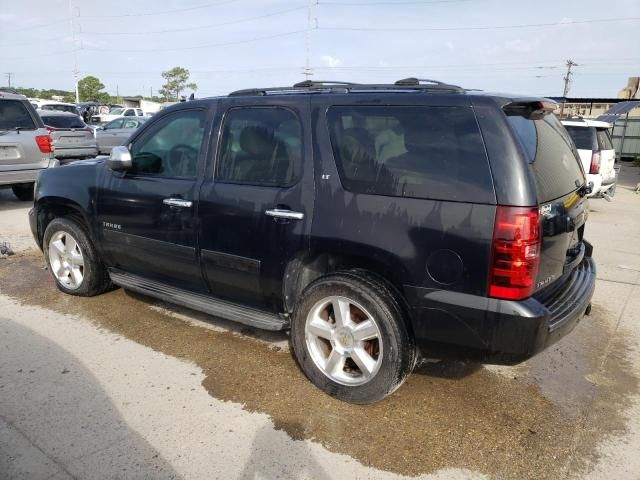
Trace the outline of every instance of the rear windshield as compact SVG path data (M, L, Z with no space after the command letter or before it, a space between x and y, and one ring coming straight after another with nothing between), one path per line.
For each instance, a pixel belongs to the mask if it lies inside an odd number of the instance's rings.
M36 126L33 119L23 102L16 100L2 100L0 103L0 130L12 130L18 128L26 130L35 130Z
M551 114L542 119L531 120L521 116L507 116L508 120L519 138L531 165L536 181L538 199L541 203L554 200L576 190L577 186L584 184L585 180L577 152L574 148L571 138L555 116Z
M345 189L357 193L484 203L495 202L491 174L481 135L472 110L467 107L392 106L336 106L329 109L328 116L332 146L341 181Z
M78 113L77 107L70 105L48 104L41 106L42 111L43 110L55 111L59 111L71 113Z
M56 128L73 128L77 129L86 127L86 125L79 117L75 116L66 116L40 115L45 125Z
M602 128L598 128L596 134L597 134L598 148L600 150L612 150L614 149L608 129Z
M565 125L566 130L568 131L575 144L577 149L592 150L597 150L596 129L592 127L584 127Z

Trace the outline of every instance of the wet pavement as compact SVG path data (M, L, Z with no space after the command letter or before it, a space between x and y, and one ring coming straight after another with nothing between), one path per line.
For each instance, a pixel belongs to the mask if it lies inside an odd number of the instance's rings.
M275 429L286 433L294 444L305 441L350 458L369 468L367 476L390 474L420 476L459 469L455 479L475 472L495 478L565 478L616 473L615 478L640 478L636 455L639 446L640 346L640 253L634 244L640 236L640 197L630 191L640 179L640 169L627 166L614 203L593 199L586 237L594 243L599 277L592 315L581 322L573 333L536 358L515 367L499 367L457 362L424 361L394 395L372 406L351 406L324 395L306 380L289 351L286 334L263 333L237 326L119 289L90 299L67 296L57 291L38 250L20 250L15 256L0 258L0 294L12 302L80 318L94 328L104 330L171 357L190 362L203 371L201 384L212 399L240 405L244 411L268 415ZM16 379L6 376L0 363L0 396L6 393ZM308 478L332 478L331 472L307 470ZM264 478L246 467L238 476L245 478ZM0 211L0 228L4 229L3 215Z

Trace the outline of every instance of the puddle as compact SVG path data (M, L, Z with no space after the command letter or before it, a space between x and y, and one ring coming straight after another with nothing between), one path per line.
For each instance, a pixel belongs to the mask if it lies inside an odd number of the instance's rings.
M39 252L29 252L0 260L0 291L24 303L39 305L61 312L85 316L100 326L164 353L194 362L205 372L204 386L213 397L243 404L245 409L269 414L278 429L285 430L294 440L312 439L331 451L348 455L369 466L406 475L417 475L447 468L463 468L501 478L558 478L569 463L580 437L580 449L570 466L574 472L587 467L586 460L594 460L598 441L605 435L620 433L624 428L624 410L629 394L637 391L637 380L626 370L624 345L618 345L602 371L598 372L607 330L601 317L607 312L595 309L589 328L580 327L558 346L530 361L526 367L492 369L465 363L424 362L396 393L382 402L368 406L348 405L324 395L303 376L289 352L245 330L246 335L198 326L156 307L161 303L119 289L97 297L87 299L64 295L56 289ZM595 406L588 421L584 421L584 409L593 401ZM604 375L609 382L592 381Z

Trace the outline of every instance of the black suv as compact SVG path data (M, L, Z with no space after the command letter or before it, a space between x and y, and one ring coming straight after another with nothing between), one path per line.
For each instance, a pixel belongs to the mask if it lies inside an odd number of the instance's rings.
M94 296L115 285L252 326L271 330L291 329L291 341L298 363L312 382L327 393L350 402L364 403L379 400L395 390L412 370L419 351L431 357L453 356L509 365L531 357L570 331L588 310L595 285L595 270L590 245L583 239L587 209L585 178L573 142L552 112L556 105L544 99L491 95L433 81L406 79L391 85L306 82L287 88L242 90L223 97L180 103L157 114L106 160L83 161L41 173L30 218L32 230L60 290L73 295Z

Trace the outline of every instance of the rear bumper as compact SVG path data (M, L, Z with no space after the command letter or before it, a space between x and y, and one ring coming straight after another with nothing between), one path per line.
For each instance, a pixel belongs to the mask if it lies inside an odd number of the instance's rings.
M36 181L40 172L43 170L41 169L34 170L27 170L5 171L0 172L0 185L8 185L24 183L31 183Z
M509 301L452 292L411 287L405 289L410 304L412 325L418 346L425 356L462 358L497 364L516 364L529 358L548 347L570 332L589 310L595 288L596 274L595 264L591 256L586 257L558 286L556 283L524 301Z
M98 150L96 146L92 146L82 147L64 148L56 147L54 154L56 158L69 158L90 157L94 157L98 155Z

